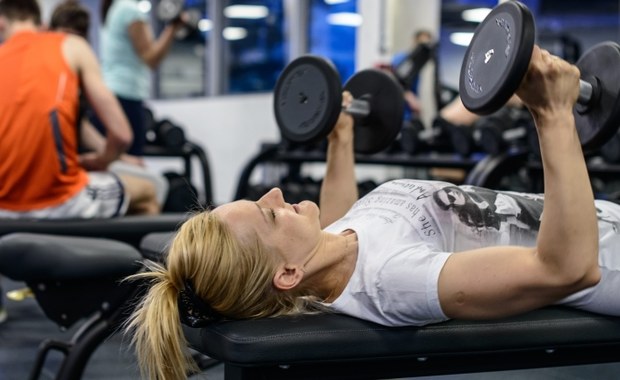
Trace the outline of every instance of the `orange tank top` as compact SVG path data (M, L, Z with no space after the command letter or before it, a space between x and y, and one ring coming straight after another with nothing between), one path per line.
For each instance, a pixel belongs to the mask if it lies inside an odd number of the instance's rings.
M0 46L0 208L15 211L30 211L60 205L79 192L88 182L87 173L78 164L76 122L78 106L78 77L66 61L63 52L64 34L54 33L19 32Z

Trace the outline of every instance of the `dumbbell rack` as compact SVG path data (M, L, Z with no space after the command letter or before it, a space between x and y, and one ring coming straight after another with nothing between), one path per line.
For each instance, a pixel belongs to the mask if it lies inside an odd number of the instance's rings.
M620 164L613 164L605 162L601 157L595 155L586 157L587 169L592 183L595 194L595 198L602 199L607 199L616 202L620 202L619 190L611 188L606 189L600 187L605 187L597 184L598 180L604 184L608 184L608 181L617 181L615 185L620 187ZM544 189L543 186L543 167L540 158L531 157L526 163L534 187L531 191L542 193Z
M205 196L204 202L207 206L213 204L213 195L210 168L209 162L205 151L198 145L187 140L179 149L172 150L164 147L153 145L146 145L144 148L143 155L153 157L175 157L182 158L184 162L184 173L181 174L191 183L192 177L192 158L196 158L200 164Z
M287 150L283 143L261 143L260 150L244 167L240 175L234 199L245 199L249 192L251 175L259 164L274 164L283 163L288 165L291 172L295 174L303 163L318 163L325 162L326 158L325 153L319 150L310 151L298 150ZM394 166L408 168L447 168L464 169L469 172L483 161L483 157L474 156L465 158L453 153L428 153L416 155L412 155L402 152L391 153L386 151L371 155L356 155L356 164L363 164Z

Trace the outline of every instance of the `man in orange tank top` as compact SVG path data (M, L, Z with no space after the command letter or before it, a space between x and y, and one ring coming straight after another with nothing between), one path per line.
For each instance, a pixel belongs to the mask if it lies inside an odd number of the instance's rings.
M106 171L108 165L125 152L133 137L127 120L117 100L104 84L96 57L87 42L79 37L57 33L39 31L40 10L36 0L0 0L0 37L4 42L0 47L0 131L0 218L103 218L120 216L126 213L153 214L160 212L153 184L137 177L118 176ZM105 126L107 134L105 146L101 151L78 155L76 126L79 84Z

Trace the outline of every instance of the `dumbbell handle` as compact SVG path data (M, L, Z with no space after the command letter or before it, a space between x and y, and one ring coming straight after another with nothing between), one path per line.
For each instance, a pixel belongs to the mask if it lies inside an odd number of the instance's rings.
M600 88L599 90L598 80L594 77L590 77L585 80L580 78L579 85L579 92L576 109L580 113L584 113L588 111L591 105L598 103L599 94Z
M587 104L590 100L592 98L593 88L592 84L583 80L580 79L579 84L579 95L577 101L578 103L583 104Z
M371 110L370 104L368 100L362 99L353 99L350 105L345 108L344 111L354 116L359 116L364 117L369 115Z

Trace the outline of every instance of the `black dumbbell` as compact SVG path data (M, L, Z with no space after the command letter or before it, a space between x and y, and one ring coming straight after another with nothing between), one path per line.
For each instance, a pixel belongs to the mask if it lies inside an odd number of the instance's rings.
M189 8L191 9L184 10L185 17L183 19L183 26L175 32L175 38L180 40L185 38L193 32L198 31L199 27L200 20L202 19L202 14L200 10L193 8Z
M152 136L152 144L164 147L173 150L178 150L187 142L185 135L184 130L179 126L168 119L163 119L154 123L151 136Z
M495 113L481 118L475 122L475 127L478 138L478 144L484 152L495 155L499 154L506 151L511 148L521 148L527 146L528 127L533 122L528 111L519 108L511 107L504 107Z
M535 26L532 14L526 6L517 1L508 1L496 6L476 29L471 42L467 49L460 73L459 90L463 103L468 110L483 115L492 113L502 107L515 92L521 83L528 68L533 50L535 37ZM620 45L613 42L603 42L589 49L576 63L581 72L579 99L574 111L576 126L582 146L585 151L596 149L606 142L617 130L620 123L620 69Z
M184 9L185 5L185 0L160 0L157 7L156 14L157 18L164 23L168 23L173 21L179 18Z
M608 163L615 164L620 163L620 133L616 133L612 138L601 147L600 151L600 155L604 161Z
M401 131L400 142L402 150L412 155L427 152L444 152L452 150L452 149L446 124L439 122L437 118L430 129L425 128L424 124L419 119L415 118L404 123Z
M453 151L463 157L467 157L476 152L480 151L480 148L478 144L478 137L474 125L466 125L454 124L444 119L439 115L434 122L439 123L445 126L449 136L449 140Z
M403 90L392 74L376 69L367 69L354 74L343 86L337 70L331 62L318 56L308 55L297 58L287 65L277 81L274 92L274 112L278 127L285 139L297 143L311 144L323 140L333 128L342 110L342 91L349 91L355 99L345 111L352 115L355 120L354 148L357 153L370 154L387 149L392 143L400 131L404 113L404 99Z

